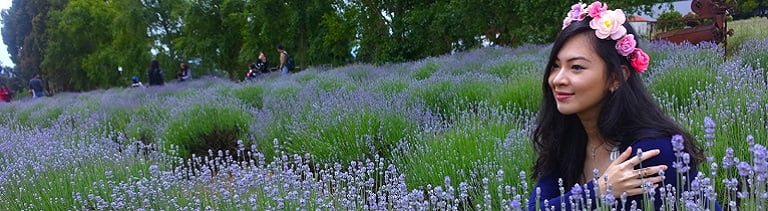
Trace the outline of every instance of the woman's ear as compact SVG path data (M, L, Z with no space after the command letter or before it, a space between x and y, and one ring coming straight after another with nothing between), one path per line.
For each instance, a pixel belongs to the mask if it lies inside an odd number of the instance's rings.
M624 81L627 81L630 76L630 72L631 73L628 67L629 66L623 65L621 65L622 70L624 78Z
M630 76L630 72L631 73L629 69L626 65L621 65L623 76L624 81L627 81ZM618 88L620 83L619 78L616 74L614 74L613 81L610 89L614 90Z

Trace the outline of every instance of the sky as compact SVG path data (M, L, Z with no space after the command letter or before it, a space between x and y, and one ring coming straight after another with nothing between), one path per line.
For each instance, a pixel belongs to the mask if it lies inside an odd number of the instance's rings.
M675 10L681 13L681 15L684 15L690 12L691 12L691 0L688 0L684 1L679 1L671 2ZM652 13L653 11L653 15L649 16L650 15L641 15L644 17L648 19L648 20L655 21L657 16L659 15L667 9L665 8L659 9L656 7L654 7Z
M11 67L15 66L12 62L10 58L10 55L7 50L7 47L4 42L0 42L0 62L1 62L3 66L11 66ZM12 0L0 0L0 9L7 9L11 7ZM2 27L2 23L0 21L0 27Z

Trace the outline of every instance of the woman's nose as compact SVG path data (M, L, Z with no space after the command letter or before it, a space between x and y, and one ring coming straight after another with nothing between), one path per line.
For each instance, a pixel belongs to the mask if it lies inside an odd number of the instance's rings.
M550 85L555 86L557 86L566 85L568 81L565 72L562 70L556 70L558 71L554 71L550 77Z

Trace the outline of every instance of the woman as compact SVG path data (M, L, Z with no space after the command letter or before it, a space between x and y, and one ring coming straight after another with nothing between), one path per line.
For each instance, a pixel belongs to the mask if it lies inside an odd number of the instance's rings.
M636 45L634 29L627 23L623 10L608 10L605 4L595 2L588 6L582 3L574 5L563 23L563 28L553 45L543 78L543 98L533 136L533 145L537 155L533 177L538 181L528 204L530 210L541 209L546 205L554 210L595 208L598 201L596 196L600 196L600 203L606 198L620 199L623 193L627 196L626 204L616 203L613 207L628 209L632 201L636 201L638 207L643 207L643 193L655 191L653 203L656 209L662 206L659 188L662 184L686 189L697 172L696 166L702 161L703 155L697 146L694 138L663 113L648 92L639 75L647 68L649 57ZM672 164L677 160L675 150L687 153L690 157L689 179L683 184L677 184L677 170ZM672 137L679 134L684 139L683 146L673 145L670 141ZM565 194L561 194L560 186L565 187ZM585 203L587 198L592 199L590 204ZM584 185L570 189L579 183ZM634 154L641 149L642 153Z
M177 79L180 83L181 82L185 81L191 78L191 72L188 65L185 63L180 63L179 69L177 73Z
M150 67L148 71L149 85L150 86L160 86L164 85L164 71L160 68L158 59L153 59L150 64Z

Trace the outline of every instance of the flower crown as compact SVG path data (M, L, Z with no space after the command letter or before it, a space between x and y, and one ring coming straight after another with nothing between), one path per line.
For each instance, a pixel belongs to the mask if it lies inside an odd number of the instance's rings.
M626 28L622 25L626 22L626 17L622 9L608 10L607 4L596 1L588 6L584 3L579 3L572 5L570 10L563 21L563 30L574 21L580 21L584 19L588 16L593 18L589 23L590 28L595 29L595 34L599 39L613 40L617 41L615 48L619 54L626 57L634 69L640 73L644 72L647 68L650 60L647 54L642 49L635 47L638 45L633 34L627 34Z

